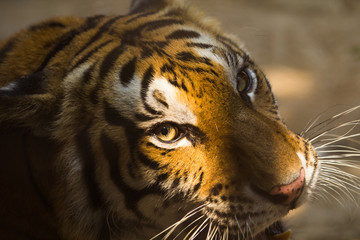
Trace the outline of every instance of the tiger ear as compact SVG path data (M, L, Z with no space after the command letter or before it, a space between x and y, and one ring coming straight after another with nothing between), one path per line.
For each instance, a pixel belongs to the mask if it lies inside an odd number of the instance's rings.
M24 76L12 82L6 86L0 88L0 125L5 124L8 126L24 127L43 132L49 127L54 116L54 111L56 108L56 99L54 95L46 91L43 87L44 81L43 73L39 72L26 76Z
M158 11L172 4L177 0L132 0L130 8L130 13L133 14L143 12L147 12Z

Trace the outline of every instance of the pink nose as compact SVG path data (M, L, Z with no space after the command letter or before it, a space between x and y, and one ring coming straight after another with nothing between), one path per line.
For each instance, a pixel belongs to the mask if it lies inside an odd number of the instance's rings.
M293 181L291 183L282 185L274 186L269 192L270 195L275 197L277 196L281 197L283 205L284 204L289 204L295 201L301 194L303 187L305 183L305 172L304 168L301 168L300 173L300 175Z

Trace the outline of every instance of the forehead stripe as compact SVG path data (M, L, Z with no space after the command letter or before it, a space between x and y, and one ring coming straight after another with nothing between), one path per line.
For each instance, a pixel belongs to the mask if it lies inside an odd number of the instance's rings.
M102 48L111 43L112 42L114 42L111 40L107 40L94 48L82 57L81 58L81 59L76 62L69 72L73 71L76 68L82 64L86 62L97 52Z
M192 62L198 62L203 63L210 66L214 66L213 65L210 61L212 61L208 58L204 57L198 57L194 56L191 52L185 51L181 52L176 55L176 58L182 61L187 62L191 61Z
M85 23L79 27L65 33L60 37L60 39L55 46L56 47L53 47L51 51L49 49L48 53L39 67L35 72L38 72L43 70L51 60L54 57L61 51L69 45L76 37L93 28L96 27L99 22L100 17L94 17L92 18L87 18L86 23Z
M109 70L114 66L116 61L120 55L124 52L124 47L121 45L120 45L116 47L108 53L102 63L100 68L99 77L100 79L104 79L106 76Z
M189 47L194 47L206 49L209 48L214 48L214 46L209 44L203 43L188 42L187 45Z
M162 115L163 113L159 111L154 110L146 101L146 98L147 94L150 84L153 81L154 71L152 64L146 71L143 77L141 84L141 98L143 102L146 111L147 110L150 114L157 115Z
M181 39L196 38L200 37L200 34L197 32L190 30L176 30L166 37L166 39Z
M126 85L130 83L130 82L133 78L134 77L136 64L137 59L135 56L134 58L125 64L121 70L120 75L120 80L122 84L126 86Z
M107 31L113 23L122 17L123 16L117 16L112 18L111 18L104 23L99 29L91 38L87 43L83 45L83 47L74 55L76 56L80 54L86 49L93 43L102 37L103 33ZM100 15L99 17L101 17Z

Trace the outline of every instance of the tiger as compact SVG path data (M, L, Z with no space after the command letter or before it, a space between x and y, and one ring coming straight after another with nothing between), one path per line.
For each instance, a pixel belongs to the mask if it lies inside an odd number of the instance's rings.
M132 240L153 239L207 239L259 240L290 239L291 234L282 222L283 217L305 203L315 188L320 166L316 150L308 140L288 129L280 115L277 103L267 77L235 36L223 32L217 22L180 1L172 0L133 0L128 14L118 16L58 17L32 25L0 43L0 157L1 161L0 239Z

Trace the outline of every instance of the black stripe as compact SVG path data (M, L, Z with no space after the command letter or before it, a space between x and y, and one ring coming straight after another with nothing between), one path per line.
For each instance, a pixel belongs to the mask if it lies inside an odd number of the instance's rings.
M104 115L105 119L110 125L117 126L132 127L133 124L131 120L127 119L120 114L118 110L113 107L106 101L104 103Z
M17 40L18 39L14 38L10 40L0 49L0 65L1 65L7 56L8 52L10 52L14 47Z
M148 16L157 13L155 12L147 12L139 14L138 14L135 16L126 21L127 24L132 22L140 18Z
M30 75L24 76L18 79L14 82L16 84L14 88L9 90L0 90L0 96L9 96L13 97L16 96L20 96L36 94L40 94L45 93L44 88L43 90L42 84L45 78L43 72L37 72L35 73Z
M134 76L135 72L136 65L137 59L135 56L134 58L125 64L121 70L120 75L120 80L123 85L128 85Z
M85 43L81 49L77 52L76 52L75 56L77 56L81 53L87 48L94 42L98 40L102 36L104 32L108 31L109 27L116 21L122 17L123 16L119 16L111 18L104 23L99 29L90 39L87 43Z
M59 52L69 45L74 38L78 36L82 33L87 31L93 28L98 24L100 20L99 16L91 18L88 18L85 24L81 25L79 28L71 30L72 31L67 32L61 36L56 45L47 55L41 64L36 72L38 72L45 68L52 58L56 56L58 52Z
M31 26L29 29L30 31L34 31L41 30L47 28L64 28L67 26L62 23L58 21L53 20L49 20L51 21L47 21L36 25Z
M155 110L148 105L146 101L146 95L150 84L153 80L154 70L152 64L146 71L143 77L143 79L141 83L141 98L143 102L145 109L146 110L150 113L154 115L160 115L163 113Z
M103 132L101 135L101 143L105 157L109 163L110 178L115 184L123 193L125 198L127 199L131 197L135 198L136 194L136 192L124 183L122 177L120 173L120 167L119 163L121 156L118 144L116 143L109 137ZM135 201L131 203L131 202L126 201L126 204L128 208L138 211L137 210Z
M177 30L173 32L169 35L165 37L168 39L183 39L196 38L200 37L200 34L197 32L189 30Z
M156 182L158 183L156 184L158 184L166 180L167 178L168 180L169 175L166 173L165 173L158 175Z
M144 122L145 121L149 121L154 119L157 117L148 116L143 114L137 113L136 115L135 113L135 118L140 121Z
M98 93L101 89L102 82L100 81L98 81L95 86L90 92L89 97L92 104L96 105L100 102L99 101Z
M194 192L198 191L201 185L203 178L203 176L204 172L202 172L200 176L200 178L198 184L195 185L193 191Z
M175 188L179 185L180 179L181 178L175 178L175 180L174 180L171 188Z
M182 51L184 52L180 52L176 54L176 58L182 61L193 61L197 62L198 58L196 57L190 52Z
M147 58L153 55L154 51L154 50L147 46L143 46L142 48L141 57L142 59Z
M145 31L150 31L157 30L157 29L173 25L178 24L182 24L183 22L182 20L172 19L160 19L162 20L157 20L149 22L146 23L140 26L139 26L137 30L141 30L145 28L146 28Z
M109 70L114 66L116 61L119 57L124 51L124 47L121 45L116 47L106 55L100 67L99 76L100 79L104 79L106 76Z
M164 63L161 68L161 72L166 72L175 73L174 68L174 64L172 63Z
M122 116L119 111L112 106L106 101L104 103L104 115L105 119L110 125L123 127L125 130L126 136L129 142L130 148L136 148L140 136L144 134L144 130L138 128L133 121Z
M146 166L154 170L158 170L161 169L160 164L157 162L150 159L142 153L138 152L138 158L142 164L143 163Z
M153 97L161 104L167 108L169 108L169 106L167 102L166 103L166 98L164 96L160 91L156 90L153 93Z
M161 99L155 96L154 96L156 100L167 108L169 108L169 107L168 103Z
M185 92L188 92L188 90L185 84L183 83L185 82L182 82L181 87Z
M207 58L203 57L198 57L194 56L191 52L184 51L176 54L176 58L182 61L187 62L189 61L194 62L199 62L204 63L210 66L212 66L211 62L210 62L211 60Z
M209 44L201 43L188 42L187 45L189 47L194 47L207 49L208 48L214 48L214 46Z
M136 190L127 185L124 181L120 173L120 168L119 161L121 157L119 146L109 137L104 133L102 133L101 138L101 142L104 153L106 158L109 163L110 175L111 179L118 188L124 195L125 201L125 206L129 209L133 211L139 218L144 219L144 217L137 207L137 204L140 199L150 193L161 193L161 190L156 187L151 187L140 190Z
M90 79L91 80L94 68L94 65L91 65L85 72L83 75L82 79L82 83L85 84L89 83Z
M97 46L93 49L90 51L79 60L75 63L75 65L71 68L70 72L79 66L84 63L92 56L98 51L105 46L112 42L112 40L108 40Z
M93 208L96 209L100 208L104 202L104 197L96 180L96 173L95 166L96 162L94 157L94 153L92 151L90 138L88 130L89 130L89 126L78 133L76 137L76 146L82 166L82 175L85 182L87 186L87 189L90 201Z
M210 70L213 74L213 76L214 74L217 78L219 75L215 70L211 69Z
M129 141L129 145L136 147L139 136L143 134L144 130L138 128L133 121L124 117L120 114L118 110L113 107L107 102L105 100L104 105L104 115L105 119L110 125L117 126L121 126L125 129L128 141Z

